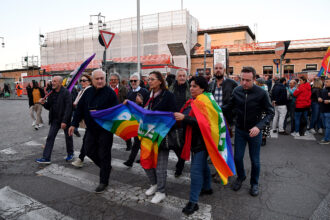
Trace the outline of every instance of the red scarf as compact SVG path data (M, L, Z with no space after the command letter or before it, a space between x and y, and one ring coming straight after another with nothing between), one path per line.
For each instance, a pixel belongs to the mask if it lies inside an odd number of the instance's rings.
M183 147L182 153L181 154L181 158L185 160L189 160L190 158L191 145L192 133L192 126L188 125L186 126L185 139L185 143ZM191 105L191 102L195 100L193 99L189 99L185 104L180 111L182 114L184 110ZM194 114L192 110L189 112L189 116L194 117Z

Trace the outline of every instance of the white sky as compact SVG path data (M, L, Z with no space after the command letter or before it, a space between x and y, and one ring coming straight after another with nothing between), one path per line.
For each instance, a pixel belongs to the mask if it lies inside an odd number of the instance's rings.
M234 1L208 0L184 0L183 5L191 14L198 19L201 28L236 24L249 25L254 33L254 24L257 23L257 38L258 42L272 41L305 39L330 37L330 15L329 11L330 5L330 0L315 0L311 1L305 0L269 0L238 0ZM97 14L100 12L106 16L106 21L136 16L136 0L23 0L0 0L0 36L5 38L5 48L0 47L0 70L2 70L9 64L20 62L22 57L28 55L32 55L39 56L39 32L43 33L85 25L89 24L91 14ZM181 9L181 0L140 0L141 15L150 14Z

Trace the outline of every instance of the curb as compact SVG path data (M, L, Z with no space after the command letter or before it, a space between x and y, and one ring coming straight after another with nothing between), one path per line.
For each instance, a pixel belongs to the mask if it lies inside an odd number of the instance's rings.
M310 220L326 220L330 219L330 192L321 202L317 208L309 219Z

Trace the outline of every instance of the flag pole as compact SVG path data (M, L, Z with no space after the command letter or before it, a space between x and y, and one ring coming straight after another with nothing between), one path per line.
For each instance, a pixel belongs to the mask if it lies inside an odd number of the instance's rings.
M329 69L330 59L329 57L327 68L325 74L326 77Z

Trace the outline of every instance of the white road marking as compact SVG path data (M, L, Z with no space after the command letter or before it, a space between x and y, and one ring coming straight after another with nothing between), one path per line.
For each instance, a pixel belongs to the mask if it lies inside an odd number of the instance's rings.
M111 160L111 164L114 169L131 173L137 175L147 176L144 170L141 165L137 163L133 163L133 166L130 168L123 164L126 161L120 159L112 158ZM190 174L183 172L181 176L177 178L174 175L175 172L172 170L167 170L167 181L174 183L181 184L190 184ZM92 161L90 158L86 157L85 156L84 163L92 163ZM80 152L74 151L75 155L79 155Z
M31 146L39 146L44 145L36 141L31 140L33 141L31 141L24 143L24 145Z
M316 139L313 134L307 133L306 132L304 136L300 136L296 137L296 136L293 138L300 140L307 140L316 141Z
M0 151L0 154L13 155L19 153L16 151L11 147L9 148L7 148Z
M0 190L0 216L5 219L11 220L12 219L35 219L40 220L53 219L57 219L70 220L73 218L68 217L53 209L45 205L40 203L32 198L17 191L12 189L8 185Z
M145 189L118 182L119 181L110 180L110 184L108 188L101 196L106 199L127 207L143 212L150 213L157 216L168 219L212 219L211 210L212 209L211 205L199 203L199 210L189 217L182 214L182 209L188 201L183 199L172 196L167 196L163 202L159 204L152 204L149 202L152 198L145 196ZM52 164L36 173L45 176L73 186L92 193L98 184L99 177L95 175L76 169L72 169Z

